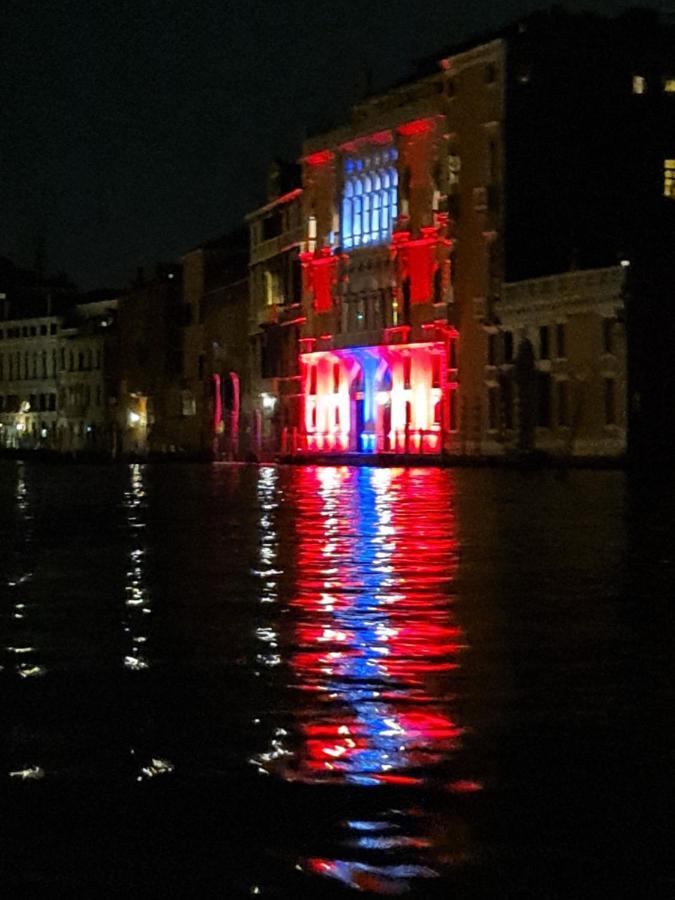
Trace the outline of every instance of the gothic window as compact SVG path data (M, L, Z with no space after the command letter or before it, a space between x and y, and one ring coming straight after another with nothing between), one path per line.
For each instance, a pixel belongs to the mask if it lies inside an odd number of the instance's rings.
M345 178L341 207L342 211L341 224L342 246L347 249L384 242L390 239L393 223L397 215L398 201L397 191L398 177L395 165L397 154L395 147L374 152L371 156L358 159L348 158L345 162L344 170Z

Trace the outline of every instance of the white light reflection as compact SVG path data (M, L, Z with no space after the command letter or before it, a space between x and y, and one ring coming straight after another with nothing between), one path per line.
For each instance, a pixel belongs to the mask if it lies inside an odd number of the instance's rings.
M30 582L33 573L28 566L28 558L32 551L34 511L26 475L27 471L23 463L18 463L17 468L17 478L15 492L16 522L16 565L19 572L7 581L7 586L14 589L23 588ZM25 640L27 636L25 629L31 625L26 619L27 606L21 594L13 604L11 617L21 629ZM48 669L34 660L30 663L23 663L15 666L16 674L25 679L44 676ZM18 656L38 653L38 648L33 645L17 643L18 644L5 646L6 653Z
M147 525L145 517L147 506L145 476L145 466L136 463L129 466L130 487L124 492L123 502L131 545L128 555L129 562L126 572L125 597L124 604L125 610L122 625L124 633L130 636L130 642L123 659L123 667L130 671L146 670L151 666L147 656L141 656L136 649L138 644L147 642L147 635L143 633L146 629L146 622L140 618L152 613L152 599L146 583L145 566L147 551L142 537Z
M152 758L149 764L141 768L141 775L136 779L139 781L156 777L162 775L170 774L174 772L175 768L174 764L170 760L159 758Z
M39 766L34 765L34 766L27 767L22 769L9 772L9 777L12 778L24 781L31 780L41 780L45 775L45 771Z
M278 469L274 466L262 466L259 470L259 476L257 488L257 496L260 513L259 518L259 566L253 573L261 580L260 604L276 604L278 600L278 576L284 573L278 567L278 532L276 522L277 511L279 507L278 496ZM267 668L274 668L281 664L281 658L278 652L278 633L271 624L264 624L256 628L255 637L263 645L263 649L256 656L256 662Z

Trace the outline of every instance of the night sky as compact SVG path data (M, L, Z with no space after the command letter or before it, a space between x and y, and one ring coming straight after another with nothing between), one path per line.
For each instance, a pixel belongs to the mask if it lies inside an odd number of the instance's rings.
M124 286L138 266L176 258L188 248L237 226L245 214L264 200L266 165L275 156L296 159L303 136L339 123L349 103L363 96L369 66L372 87L378 89L408 74L412 60L544 5L526 0L431 2L424 0L334 0L179 0L3 0L0 13L0 253L28 266L33 262L36 234L45 235L48 270L66 270L82 289ZM582 7L608 13L648 3L588 0Z

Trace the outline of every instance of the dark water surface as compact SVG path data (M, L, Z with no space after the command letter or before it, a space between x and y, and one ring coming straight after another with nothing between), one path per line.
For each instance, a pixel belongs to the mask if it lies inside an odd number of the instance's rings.
M674 496L665 486L648 495L617 472L530 473L495 471L205 466L54 467L8 462L0 463L0 714L2 718L2 883L4 896L331 897L358 891L431 897L675 897L672 863L672 603L675 591Z

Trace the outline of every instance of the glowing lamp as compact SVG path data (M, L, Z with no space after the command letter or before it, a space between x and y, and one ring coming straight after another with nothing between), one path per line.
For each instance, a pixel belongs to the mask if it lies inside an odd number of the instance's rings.
M260 396L263 409L268 412L272 412L276 405L277 399L274 395L264 392Z
M130 411L128 415L128 420L130 425L135 426L139 424L141 420L140 415L134 411Z

